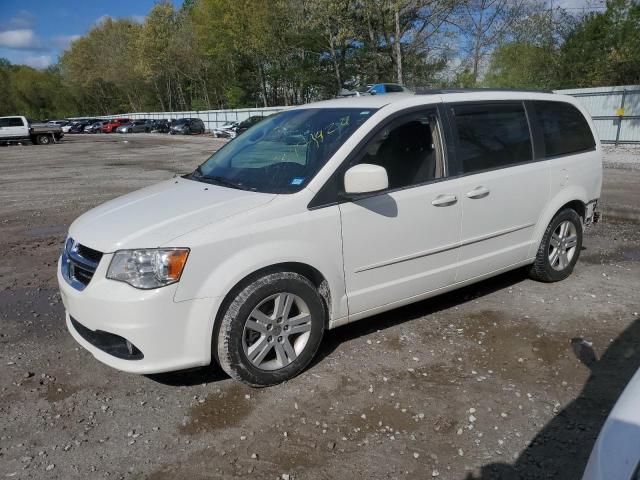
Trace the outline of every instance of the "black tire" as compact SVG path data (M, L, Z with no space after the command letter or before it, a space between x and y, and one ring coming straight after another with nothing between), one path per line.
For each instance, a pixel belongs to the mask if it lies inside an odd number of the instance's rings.
M535 258L535 262L531 266L528 273L531 278L539 281L548 283L560 281L566 279L572 272L578 260L582 246L583 234L582 219L574 209L566 208L556 214L549 224L544 234ZM569 223L575 231L575 245L570 260L563 265L559 262L557 266L552 265L550 258L553 252L552 237L557 234L557 230L566 222L570 222Z
M261 387L277 384L295 377L307 367L316 353L323 337L327 313L324 301L313 284L304 276L290 272L277 272L260 277L245 287L230 301L225 310L213 342L214 354L223 370L233 378L250 386ZM286 342L293 339L289 346L296 343L296 335L307 335L294 333L289 337L283 331L288 328L285 321L276 326L277 318L272 320L270 330L263 335L246 329L245 325L256 308L263 304L267 306L270 298L283 293L295 296L307 307L310 317L310 328L306 341L293 361L284 366L271 369L258 368L249 358L245 350L248 335L252 334L261 336L246 348L262 343L269 352L264 358L260 366L270 363L283 365L277 353L277 346L283 352L282 344L278 344L284 336ZM277 317L274 303L272 316ZM270 331L274 336L267 337Z
M39 145L48 145L51 143L51 139L50 135L46 134L38 134L40 135L36 135L36 143Z

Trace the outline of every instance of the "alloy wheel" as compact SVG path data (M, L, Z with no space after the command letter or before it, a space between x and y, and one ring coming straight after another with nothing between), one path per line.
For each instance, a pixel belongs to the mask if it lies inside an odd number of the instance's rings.
M552 268L557 271L561 271L569 266L575 254L577 245L577 231L576 227L571 221L565 220L558 225L551 236L549 243L549 251L548 256L549 262Z
M254 367L264 370L275 370L283 368L295 361L305 348L310 336L312 324L310 311L306 303L298 296L292 293L282 292L268 297L256 306L246 320L243 333L243 347L246 357Z

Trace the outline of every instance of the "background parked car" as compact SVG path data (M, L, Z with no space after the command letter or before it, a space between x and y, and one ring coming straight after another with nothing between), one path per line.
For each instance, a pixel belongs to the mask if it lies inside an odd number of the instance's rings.
M143 119L138 119L122 125L116 128L117 133L149 133L151 130L151 120Z
M101 133L102 131L102 127L109 122L105 120L101 120L93 123L92 124L85 127L85 132L88 133Z
M68 133L71 128L72 124L72 122L66 119L61 119L63 120L50 120L46 123L53 126L59 126L62 130L63 133Z
M412 93L412 91L406 87L400 84L394 83L382 83L378 84L373 84L368 88L367 93L374 95L378 94L393 93Z
M236 128L236 135L239 135L243 133L251 127L261 121L266 117L263 116L252 116L239 123Z
M151 132L166 133L168 133L170 129L169 121L165 119L161 120L152 120L151 123Z
M52 125L56 125L61 127L70 123L70 121L66 119L62 119L58 120L49 120L48 119L47 124Z
M212 132L215 137L230 138L234 138L236 135L236 129L238 125L238 122L227 122L222 125L213 129Z
M403 85L396 83L380 83L376 84L369 84L362 88L354 90L342 89L338 96L345 97L360 96L377 95L391 93L413 93L410 89Z
M169 134L196 134L205 132L205 127L203 121L199 119L195 118L182 118L175 121L172 125Z
M80 121L76 121L72 123L70 130L69 128L69 133L75 134L80 133L84 133L86 127L94 123L90 120L82 120Z
M115 118L117 119L112 119L108 121L109 122L104 125L103 124L102 131L104 133L114 133L118 127L122 125L130 122L130 119L126 118Z

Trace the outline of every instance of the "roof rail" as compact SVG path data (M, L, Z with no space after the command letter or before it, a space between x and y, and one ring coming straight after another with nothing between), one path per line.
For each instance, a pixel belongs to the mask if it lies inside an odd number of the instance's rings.
M454 88L419 88L415 90L415 94L420 95L432 95L439 94L458 93L481 92L513 92L546 93L555 93L551 90L533 89L500 88Z

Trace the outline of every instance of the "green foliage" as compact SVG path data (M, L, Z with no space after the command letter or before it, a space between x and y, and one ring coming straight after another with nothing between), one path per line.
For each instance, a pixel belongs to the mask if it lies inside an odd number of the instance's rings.
M517 37L510 42L500 45L493 53L484 85L498 87L535 88L553 89L633 84L640 83L640 3L621 0L608 1L605 12L590 13L577 22L566 16L560 18L550 17L548 13L530 17L524 21Z
M592 14L585 18L568 36L562 50L563 69L560 81L563 86L585 87L606 85L637 84L640 80L640 3L621 0L613 0L608 2L606 12Z
M556 86L557 65L559 60L557 51L551 48L527 43L514 42L498 47L492 56L489 71L484 81L485 85L491 87L506 88L551 89Z
M63 87L61 75L55 67L44 70L39 70L23 65L11 65L6 59L0 59L0 116L7 115L24 115L31 118L38 119L57 117L63 117L74 112L73 100L68 95L68 91Z

